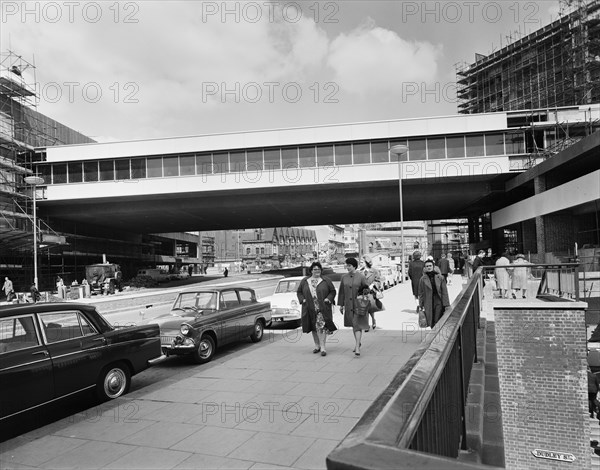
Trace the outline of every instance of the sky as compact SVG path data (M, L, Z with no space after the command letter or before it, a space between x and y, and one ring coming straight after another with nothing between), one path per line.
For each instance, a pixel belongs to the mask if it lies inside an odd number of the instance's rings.
M234 1L98 1L31 2L1 1L1 51L10 50L36 67L25 67L21 78L29 85L36 85L39 100L37 110L100 142L159 138L457 114L456 65L474 63L476 53L487 55L519 37L543 27L559 17L559 1L353 1L242 2Z

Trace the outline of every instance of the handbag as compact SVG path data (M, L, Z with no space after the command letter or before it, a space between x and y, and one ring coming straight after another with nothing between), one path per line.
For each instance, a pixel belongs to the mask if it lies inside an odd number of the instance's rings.
M428 326L426 316L423 310L420 310L419 313L419 327L421 328L425 328Z
M357 297L357 313L359 316L363 316L367 314L368 312L369 307L371 306L371 302L368 295L361 295Z
M385 297L384 296L383 292L379 291L376 291L376 297L377 299L381 299Z

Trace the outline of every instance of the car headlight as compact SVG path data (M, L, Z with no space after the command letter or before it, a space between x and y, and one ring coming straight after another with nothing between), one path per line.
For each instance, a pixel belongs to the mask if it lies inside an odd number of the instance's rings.
M292 300L290 306L291 304L291 308L294 309L298 308L298 304L297 300Z
M180 328L180 331L184 336L188 336L191 331L191 326L187 324L182 324Z

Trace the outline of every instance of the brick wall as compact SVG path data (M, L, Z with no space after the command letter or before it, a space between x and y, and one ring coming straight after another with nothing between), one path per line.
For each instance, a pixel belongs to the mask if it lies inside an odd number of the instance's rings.
M494 313L496 328L497 353L504 440L506 468L521 470L568 468L587 469L591 466L589 444L590 438L587 396L585 303L536 303L506 300L495 304ZM575 455L576 460L571 464L561 461L536 458L531 452L537 449Z

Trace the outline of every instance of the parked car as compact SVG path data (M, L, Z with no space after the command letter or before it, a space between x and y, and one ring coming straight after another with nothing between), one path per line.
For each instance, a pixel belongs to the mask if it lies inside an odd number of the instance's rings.
M297 290L304 276L295 276L282 279L277 284L272 296L268 298L271 305L271 317L273 322L292 321L300 322L301 316L301 307L298 301Z
M75 303L38 303L0 306L0 383L2 387L2 398L0 402L0 421L85 390L94 389L101 400L118 398L129 391L132 377L142 371L161 358L159 328L155 325L137 326L115 329L92 305Z
M297 291L303 276L286 277L280 280L277 285L272 296L262 299L265 301L269 301L271 305L271 317L273 322L296 321L300 326L301 314L301 307L298 302ZM341 276L334 273L327 276L332 282L338 292ZM333 305L333 312L335 315L337 306Z
M143 269L139 269L136 276L148 276L155 280L156 282L160 283L169 281L169 274L165 271L161 269L155 268L147 268Z
M180 292L174 302L169 313L155 317L146 322L159 324L162 351L166 355L190 356L196 363L205 363L211 361L218 347L248 337L254 342L262 341L265 326L271 323L271 310L269 302L259 302L253 289L233 286L209 288L195 288Z
M388 289L398 284L400 280L400 274L398 271L396 265L392 266L376 266L380 273L380 280L382 285L384 289Z

